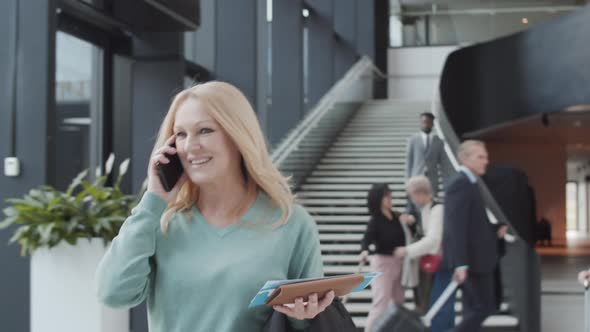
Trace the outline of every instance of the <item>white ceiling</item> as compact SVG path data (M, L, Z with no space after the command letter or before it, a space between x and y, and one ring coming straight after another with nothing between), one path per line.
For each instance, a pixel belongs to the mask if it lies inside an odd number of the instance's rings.
M570 6L580 6L590 3L590 0L391 0L392 6L399 5L403 6L404 10L422 10L431 9L434 4L438 10L453 9L477 9L500 8L510 8L547 7Z
M410 6L415 5L429 5L433 4L451 6L464 6L479 7L502 6L546 6L550 5L554 6L575 5L582 5L589 2L586 0L392 0L392 2Z

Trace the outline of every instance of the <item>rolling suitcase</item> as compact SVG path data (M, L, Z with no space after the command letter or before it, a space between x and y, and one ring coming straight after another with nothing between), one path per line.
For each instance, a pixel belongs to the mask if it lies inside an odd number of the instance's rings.
M392 305L381 315L381 319L375 323L370 332L425 332L429 331L427 326L449 298L454 293L458 286L456 282L452 281L443 292L431 307L425 316L421 317L416 313L407 309L402 306Z

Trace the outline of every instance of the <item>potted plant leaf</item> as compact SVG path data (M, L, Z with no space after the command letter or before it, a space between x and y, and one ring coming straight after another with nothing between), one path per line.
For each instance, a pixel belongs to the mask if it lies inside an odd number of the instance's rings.
M137 202L137 196L123 193L120 188L121 181L129 166L129 158L120 164L118 175L112 186L105 185L113 168L115 156L111 154L105 164L104 175L100 167L96 170L95 179L91 182L87 180L88 170L81 172L71 183L67 190L61 191L46 185L31 189L24 197L7 199L8 206L3 210L5 218L0 223L0 230L15 225L13 235L8 243L18 243L21 247L21 255L31 255L31 332L50 331L90 331L129 332L129 310L113 310L102 306L97 300L94 289L94 277L95 271L110 242L117 234L122 224Z

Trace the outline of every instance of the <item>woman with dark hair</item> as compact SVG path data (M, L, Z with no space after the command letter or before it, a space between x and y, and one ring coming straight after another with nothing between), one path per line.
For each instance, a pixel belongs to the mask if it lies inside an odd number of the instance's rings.
M401 283L403 259L393 255L395 247L407 245L402 220L407 220L408 215L404 215L392 210L392 198L391 191L387 184L374 184L368 193L367 202L370 218L368 225L361 244L362 251L360 257L360 261L366 261L368 256L368 248L370 244L375 244L375 254L371 261L372 270L382 272L382 275L375 279L372 284L373 301L366 325L365 331L370 331L371 326L391 302L399 305L403 304L405 297Z

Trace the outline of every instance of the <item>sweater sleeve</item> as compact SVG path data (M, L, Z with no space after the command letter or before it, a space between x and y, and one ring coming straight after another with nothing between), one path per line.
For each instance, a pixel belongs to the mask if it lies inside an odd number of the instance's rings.
M442 240L443 222L443 206L439 204L433 207L430 214L427 231L424 237L418 241L407 246L406 249L408 257L413 258L438 251Z
M153 272L150 263L150 258L155 255L156 245L156 237L159 230L160 219L167 206L164 200L155 194L146 192L139 203L133 210L131 216L127 218L99 265L96 274L96 283L98 297L101 302L110 307L133 307L143 302L146 298L150 288L150 280Z
M461 183L455 182L451 184L445 194L445 200L444 223L443 232L449 235L449 241L453 242L449 247L445 247L445 256L449 257L452 269L460 267L468 267L468 249L469 221L471 217L472 198L474 194L468 185L466 177Z
M318 230L314 220L301 206L295 206L294 216L297 218L288 222L293 222L302 223L295 249L292 256L288 274L289 279L312 278L323 277L323 267ZM309 324L309 320L299 320L288 317L291 327L297 330L304 330Z

